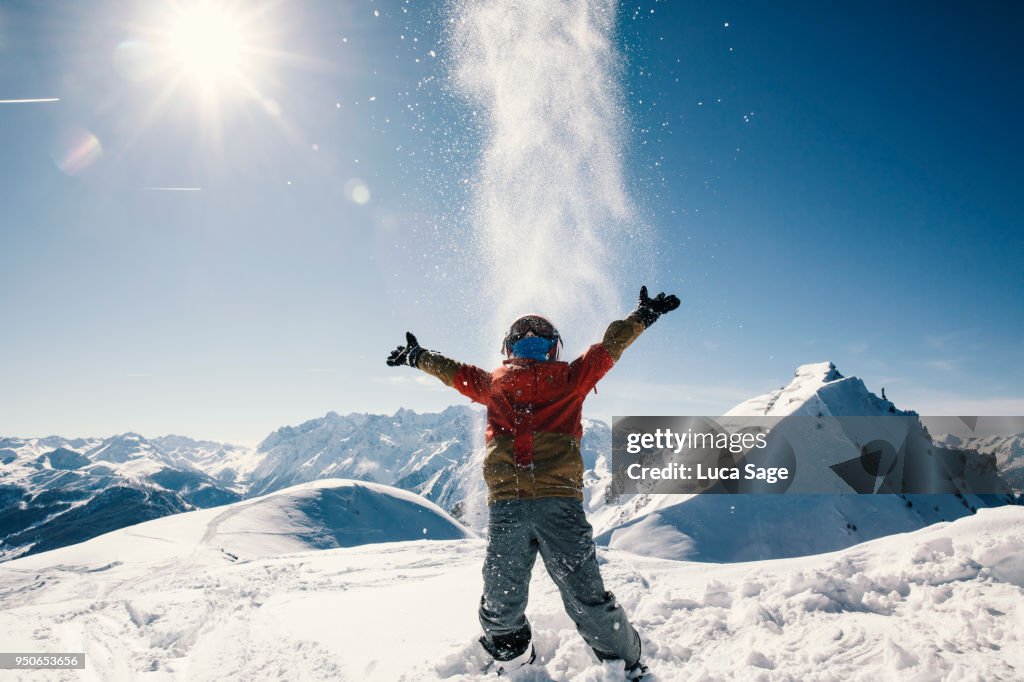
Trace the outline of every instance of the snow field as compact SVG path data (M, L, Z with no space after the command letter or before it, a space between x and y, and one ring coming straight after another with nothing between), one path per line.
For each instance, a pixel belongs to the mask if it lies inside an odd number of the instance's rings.
M216 549L202 546L185 556L119 563L94 557L72 565L67 548L0 566L0 635L7 646L27 651L87 651L87 671L12 674L14 679L159 680L267 679L312 680L478 680L485 660L475 642L484 544L478 539L377 544L234 561ZM1024 675L1024 508L1004 507L908 534L887 537L832 554L737 564L699 564L647 558L617 550L599 550L605 579L642 633L644 656L659 680L1014 680ZM539 564L535 571L528 614L534 627L539 664L511 674L510 681L567 680L593 682L621 679L621 664L596 662L564 612L555 587ZM61 564L45 565L42 560L64 550Z

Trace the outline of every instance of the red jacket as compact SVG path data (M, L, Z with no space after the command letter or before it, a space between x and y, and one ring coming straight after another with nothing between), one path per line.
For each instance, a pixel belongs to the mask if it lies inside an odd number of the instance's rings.
M487 408L486 453L484 467L490 501L522 497L570 496L582 499L582 461L580 452L582 405L587 395L620 357L624 349L638 337L644 328L639 320L632 316L610 324L602 342L591 346L583 355L570 363L513 358L492 372L455 361L430 351L423 351L417 366Z

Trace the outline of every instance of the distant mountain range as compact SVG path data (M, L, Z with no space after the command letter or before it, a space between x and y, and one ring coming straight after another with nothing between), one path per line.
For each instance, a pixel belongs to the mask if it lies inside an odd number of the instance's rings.
M354 479L393 486L418 493L477 531L486 524L486 492L481 474L483 455L483 412L476 407L454 406L433 415L402 409L393 415L329 414L298 425L279 428L254 449L172 435L149 439L133 432L106 438L0 438L0 561L78 542L115 529L182 511L213 507L326 478ZM943 496L935 501L912 501L900 496L822 496L814 503L790 494L771 500L743 498L738 505L753 505L739 514L733 496L707 495L693 497L641 495L609 498L611 430L603 421L585 420L582 445L588 513L601 543L640 550L651 534L679 540L658 545L673 547L678 557L723 561L744 557L762 558L838 548L870 538L972 513L973 509L1007 501ZM799 367L791 384L738 405L729 415L913 415L872 394L857 377L843 377L830 362ZM1024 473L1020 439L965 444L994 454L1007 471ZM795 537L812 522L826 525L814 532L816 539L765 548L763 538L768 529Z
M244 448L171 436L149 440L133 432L104 439L66 438L55 437L28 439L0 438L0 560L72 544L121 527L196 508L215 506L241 500L245 489L233 484L233 475L223 464L249 453ZM217 462L206 471L198 465Z

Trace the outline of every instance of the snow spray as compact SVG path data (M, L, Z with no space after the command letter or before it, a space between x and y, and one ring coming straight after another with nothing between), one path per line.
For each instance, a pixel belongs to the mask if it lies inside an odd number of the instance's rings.
M521 314L538 313L548 316L563 333L570 354L598 341L608 321L624 314L616 275L634 230L631 203L624 185L622 147L624 123L620 57L614 41L616 0L454 0L451 33L455 56L453 78L458 92L469 101L484 132L484 144L472 188L471 219L483 298L492 317L485 331L497 347L510 322Z

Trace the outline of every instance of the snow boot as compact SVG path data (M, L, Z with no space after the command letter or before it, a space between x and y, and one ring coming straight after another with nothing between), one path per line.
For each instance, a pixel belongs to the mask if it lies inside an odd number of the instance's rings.
M479 639L480 644L493 659L484 667L483 672L493 672L500 676L507 672L533 663L535 659L535 654L532 642L532 633L529 623L525 623L519 630L510 633L488 637L484 636Z
M625 669L625 679L631 682L644 679L647 675L649 671L648 667L639 661L632 666Z
M493 673L500 676L524 666L533 664L536 659L534 646L531 644L528 649L521 654L508 660L504 660L492 659L484 668L481 672L488 673Z

